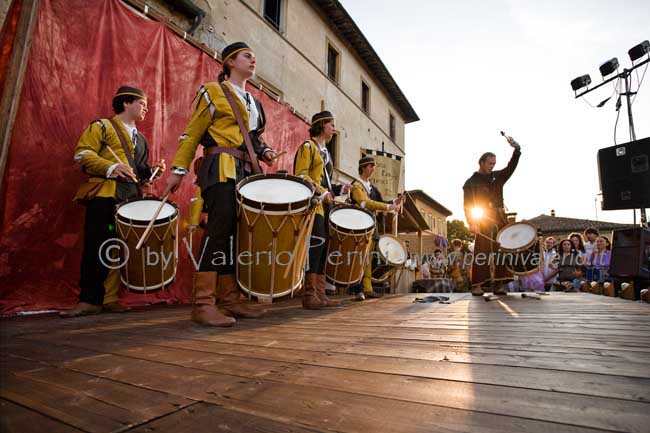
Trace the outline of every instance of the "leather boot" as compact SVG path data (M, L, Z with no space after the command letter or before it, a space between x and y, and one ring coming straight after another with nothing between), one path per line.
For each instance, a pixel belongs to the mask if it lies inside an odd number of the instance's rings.
M471 294L474 296L483 296L484 294L484 292L480 286L481 285L475 285L477 286L472 286L471 290Z
M507 295L508 293L508 291L506 285L502 283L497 283L497 286L494 288L493 293L495 295Z
M231 274L229 275L222 275L218 276L217 295L221 307L226 315L237 318L260 318L266 312L263 310L256 310L249 307L249 306L242 302L238 286L235 279L235 275Z
M316 290L316 281L317 275L314 273L305 273L304 284L302 299L302 305L304 309L313 310L318 310L322 308L322 304L320 299L317 295Z
M342 304L338 301L329 299L326 293L326 289L327 283L325 274L316 274L316 289L317 295L320 299L322 307L337 307Z
M193 309L191 315L192 321L205 326L228 327L232 326L237 322L233 318L225 316L216 308L215 303L216 299L215 296L217 281L217 272L195 272L193 278Z

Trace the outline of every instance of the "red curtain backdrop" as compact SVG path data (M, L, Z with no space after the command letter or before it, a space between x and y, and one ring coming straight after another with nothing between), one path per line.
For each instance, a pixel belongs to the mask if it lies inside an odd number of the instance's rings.
M143 89L148 94L149 110L147 118L139 127L151 144L150 156L152 161L163 158L170 164L177 146L177 138L182 132L189 118L192 100L201 83L215 80L221 66L209 56L185 42L161 23L143 17L117 0L41 0L18 113L14 127L5 178L6 183L0 242L0 308L3 314L21 311L70 307L77 301L84 207L73 203L72 199L82 178L79 166L73 160L73 151L82 130L94 119L112 116L111 100L118 86L129 85ZM263 102L268 120L265 139L276 151L288 151L275 169L291 169L295 148L308 136L306 123L263 93L251 87L250 91ZM183 302L190 302L192 265L181 239L179 246L180 256L176 282L167 290L145 295L121 292L128 305ZM193 195L192 180L186 179L182 189L172 197L180 209L180 237L186 236L189 200ZM154 188L159 193L165 188L165 175ZM272 53L257 53L259 62ZM194 244L200 243L196 234Z

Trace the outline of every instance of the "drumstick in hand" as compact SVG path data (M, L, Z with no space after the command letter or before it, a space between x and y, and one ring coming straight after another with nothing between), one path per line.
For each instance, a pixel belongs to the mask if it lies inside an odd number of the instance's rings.
M156 211L153 216L142 237L136 246L136 250L139 250L146 241L150 234L153 229L153 226L157 218L166 202L168 198L170 193L167 193L164 197Z
M106 146L106 147L117 161L118 161L119 164L125 165L119 157L110 147L111 146ZM133 176L128 176L136 183L138 183L138 179L137 179L134 174Z
M287 151L283 151L281 152L276 154L271 160L271 161L275 160L279 158L285 154L287 153Z

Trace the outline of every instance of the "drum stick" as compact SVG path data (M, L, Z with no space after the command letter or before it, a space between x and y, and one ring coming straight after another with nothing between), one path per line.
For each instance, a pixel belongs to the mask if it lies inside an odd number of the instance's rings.
M153 228L154 223L166 202L168 198L170 193L167 193L164 197L156 211L153 216L142 237L136 246L136 250L139 250L148 238Z
M120 164L125 165L119 157L110 147L111 146L106 146L106 147L113 156ZM137 176L136 178L134 174L134 176L130 176L132 180L136 183L138 182Z
M535 293L522 293L521 297L524 298L528 298L532 299L541 300L541 296L539 294Z
M315 208L308 217L304 221L300 229L296 243L293 250L289 261L286 267L283 277L285 279L287 278L290 270L299 252L302 253L301 247L307 243L304 239L307 233L307 229L311 227L316 213Z
M281 152L276 154L271 160L272 161L273 161L279 158L285 154L287 153L287 151L283 151Z
M153 181L153 180L160 169L160 166L157 166L153 172L150 178L149 177L149 182ZM166 161L163 159L160 161L163 163Z
M487 303L488 302L495 300L498 300L499 298L499 296L495 295L487 295L487 293L484 297L484 299Z

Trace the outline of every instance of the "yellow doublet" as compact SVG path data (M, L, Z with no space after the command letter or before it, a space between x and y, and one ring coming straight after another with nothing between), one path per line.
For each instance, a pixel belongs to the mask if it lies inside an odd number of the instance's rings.
M107 147L115 153L124 164L128 164L128 160L115 130L109 119L100 119L93 122L84 130L74 151L74 159L81 164L85 173L90 175L89 179L81 185L74 200L82 200L94 197L116 197L116 180L105 177L110 166L119 163ZM134 156L134 148L130 137L120 119L116 115L113 119L121 130L125 138L132 157ZM97 193L88 195L92 191Z
M371 200L366 189L363 184L359 181L354 181L351 191L351 196L355 203L357 203L362 207L368 210L373 211L388 211L388 204L377 201Z
M237 148L243 143L243 137L234 114L219 83L211 82L202 85L193 103L195 109L185 130L179 139L179 145L172 166L189 170L190 165L194 158L198 146L206 131L220 147ZM232 155L222 152L219 156L219 182L225 182L229 179L236 179L236 170L235 159ZM248 129L249 120L248 112L244 107L232 86L225 80L224 85L228 87L238 105Z
M314 185L316 190L319 195L328 190L322 186L322 179L324 175L324 162L318 149L318 145L312 140L308 140L299 147L296 154L294 165L294 175L303 177ZM324 216L323 204L319 202L316 210L317 214Z

